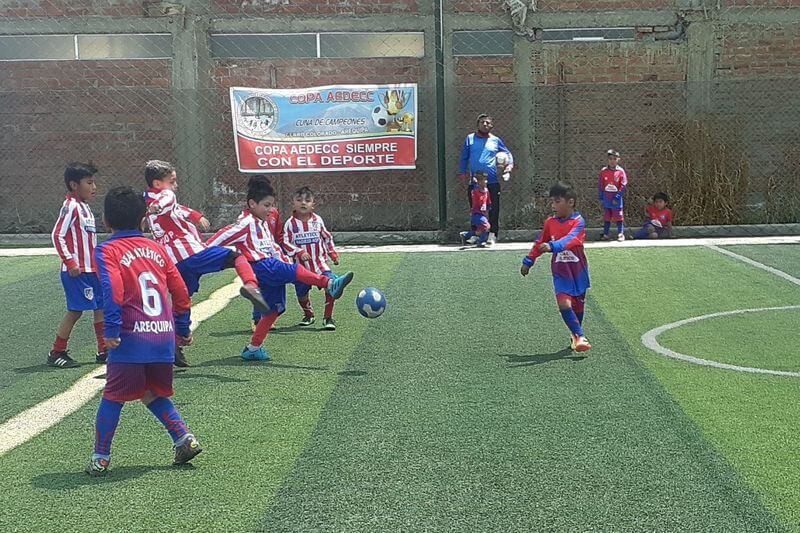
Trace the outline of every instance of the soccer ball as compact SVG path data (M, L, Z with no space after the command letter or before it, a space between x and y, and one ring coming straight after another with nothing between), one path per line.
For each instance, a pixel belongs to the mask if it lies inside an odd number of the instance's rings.
M376 126L384 128L389 124L391 118L387 110L379 105L374 107L371 114L373 122Z
M367 318L377 318L383 313L386 307L386 300L384 295L380 290L373 288L366 288L361 290L357 296L356 301L357 308L360 314Z
M505 166L508 162L508 157L506 153L504 152L498 152L496 156L496 164L501 166Z

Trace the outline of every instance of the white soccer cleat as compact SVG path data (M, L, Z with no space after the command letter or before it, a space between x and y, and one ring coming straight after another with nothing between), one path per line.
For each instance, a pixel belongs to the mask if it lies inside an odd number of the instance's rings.
M495 233L490 233L488 238L487 243L489 245L493 245L495 244L497 239Z
M625 241L625 237L624 233L619 233L617 237L617 241L620 242L621 242Z
M467 245L468 244L476 244L478 241L479 237L477 236L473 236L466 240Z

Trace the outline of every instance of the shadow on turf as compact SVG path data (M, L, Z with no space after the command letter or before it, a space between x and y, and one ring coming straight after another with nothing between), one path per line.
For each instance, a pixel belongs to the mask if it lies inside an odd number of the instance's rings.
M26 367L14 368L11 370L18 374L33 374L47 372L62 372L72 370L69 368L58 368L52 367L46 364L39 364ZM99 366L93 362L78 362L78 367L72 368L74 369L89 366Z
M550 362L563 360L575 362L581 361L587 358L586 356L574 354L568 347L556 352L544 354L532 354L528 355L510 354L500 354L500 357L507 358L508 362L513 363L512 368L544 364Z
M293 325L294 326L280 327L270 330L269 335L279 335L287 333L291 333L301 331L308 331L313 332L319 330L316 328L311 328L307 326ZM248 337L252 335L252 330L239 330L237 331L227 331L213 332L209 333L209 337L224 338L238 336L244 336Z
M323 371L329 371L328 367L321 367L294 365L273 362L273 361L266 362L256 361L244 361L240 356L234 356L221 359L205 361L192 365L194 367L225 366L245 367L249 366L270 368L300 370Z
M140 477L150 472L188 470L195 468L190 464L178 466L160 465L123 466L116 468L112 468L105 477L92 477L82 471L54 472L38 475L32 481L32 487L48 490L66 490L75 489L82 486L118 482Z

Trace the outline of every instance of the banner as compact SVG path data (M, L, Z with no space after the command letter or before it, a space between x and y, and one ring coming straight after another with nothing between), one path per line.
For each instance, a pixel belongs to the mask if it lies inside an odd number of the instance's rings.
M263 89L230 87L231 110L239 171L264 173L399 169L416 169L417 84L396 84L392 85L342 85L296 89Z

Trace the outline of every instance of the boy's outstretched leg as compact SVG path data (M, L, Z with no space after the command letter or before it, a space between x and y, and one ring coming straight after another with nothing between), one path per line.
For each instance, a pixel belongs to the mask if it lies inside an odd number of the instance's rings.
M304 284L313 286L325 289L334 299L340 298L345 288L353 280L353 272L348 272L341 276L334 276L330 278L324 275L315 273L310 271L301 265L297 265L296 274L296 280Z
M241 295L251 301L255 310L265 314L270 312L269 308L260 292L255 274L251 266L245 257L241 255L237 255L233 262L235 270L244 284L240 290Z
M153 414L163 425L172 439L175 451L174 465L184 464L188 462L202 451L198 441L189 431L183 419L169 398L156 396L151 391L147 391L142 401Z
M107 475L110 463L110 453L112 440L119 422L121 411L124 403L110 400L104 397L101 400L96 417L96 432L94 452L86 471L89 475L97 477Z
M261 346L266 338L271 327L281 314L276 311L272 311L262 316L251 338L250 343L243 350L241 356L244 360L252 360L269 361L271 358L266 350Z

